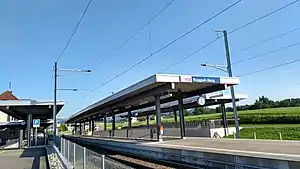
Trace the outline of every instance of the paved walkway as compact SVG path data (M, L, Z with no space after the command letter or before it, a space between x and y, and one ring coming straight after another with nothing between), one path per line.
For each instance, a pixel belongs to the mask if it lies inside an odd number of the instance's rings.
M0 150L0 168L7 169L48 169L46 159L46 152L44 148L28 148L26 149L4 150Z

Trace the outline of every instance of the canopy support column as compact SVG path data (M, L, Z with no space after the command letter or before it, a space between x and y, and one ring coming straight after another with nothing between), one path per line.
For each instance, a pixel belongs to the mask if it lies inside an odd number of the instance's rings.
M147 123L146 127L149 128L149 115L147 113L146 118Z
M30 147L31 145L31 129L32 115L30 112L27 117L27 146ZM53 126L54 128L54 125Z
M112 110L112 135L114 138L115 134L115 114Z
M95 123L93 122L95 122L93 117L91 120L91 135L94 135L95 125Z
M157 141L161 142L162 140L163 142L163 130L161 122L161 114L160 99L160 95L155 95L156 112L156 117L157 133Z
M178 123L177 116L177 112L175 108L173 111L174 118L175 128L178 128Z
M105 115L103 120L104 122L104 131L108 130L107 129L107 120Z
M132 119L131 115L132 117L131 111L128 111L128 125L127 134L127 138L130 136L132 135L128 133L130 132L131 134L130 130L131 131L132 123Z
M79 122L79 135L82 135L82 124L83 123Z
M180 122L180 126L181 138L184 139L186 138L185 129L184 113L183 110L184 112L183 105L183 100L181 92L181 90L179 90L178 93L178 100L179 112Z
M227 118L226 115L225 104L223 103L221 103L221 108L220 106L222 115L223 126L225 135L226 137L228 134L227 130L228 130Z

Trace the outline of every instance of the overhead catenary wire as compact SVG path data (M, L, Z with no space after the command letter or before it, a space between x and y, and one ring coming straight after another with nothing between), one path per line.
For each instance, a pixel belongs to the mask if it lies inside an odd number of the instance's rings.
M90 0L84 10L84 11L75 27L73 30L73 31L67 42L64 47L57 59L56 62L58 62L63 56L66 50L71 42L79 27L82 22L83 19L90 6L92 2L92 0Z
M300 30L300 27L297 28L293 29L292 29L280 34L267 38L259 42L255 43L243 48L238 50L234 52L231 52L231 55L235 55L236 54L250 49L262 44L278 39L283 37L287 35L295 32Z
M299 42L286 46L273 50L266 52L262 54L257 55L250 57L237 61L234 62L230 65L233 65L245 62L253 59L262 57L266 55L281 51L294 47L300 45L300 42Z
M120 73L115 76L114 76L98 86L90 93L86 96L86 97L100 88L110 82L124 74L135 67L139 65L153 56L157 54L170 46L181 39L185 37L199 28L212 20L228 10L236 5L242 1L243 0L238 0L224 9L215 14L206 20L199 24L195 27L191 29L185 33L181 35L175 39L163 46L151 54L145 57L141 60L132 65Z
M186 60L197 53L201 51L212 44L217 41L220 37L216 37L218 38L214 39L211 41L207 43L200 48L199 48L191 53L187 55L181 59L179 60L169 67L163 70L163 72L167 72L168 71L177 65L185 60Z
M261 20L271 15L273 15L273 14L283 10L284 9L300 1L300 0L297 0L293 1L275 10L260 17L239 27L233 30L232 30L229 32L227 33L229 34L233 33L248 26Z
M253 71L243 74L237 76L240 77L242 77L247 76L258 73L269 70L274 69L280 67L281 67L292 64L299 62L300 62L300 59L296 59L296 60L289 61L284 63L279 64L268 67Z
M272 15L273 14L282 10L294 4L300 0L296 0L275 10L268 13L253 20L242 25L241 26L234 29L227 34L231 34L237 32L237 31L242 29L261 20ZM179 60L169 67L164 70L164 71L168 71L179 64L180 63L186 60L197 53L201 51L208 46L212 44L220 38L224 36L222 35L220 36L218 36L218 38L213 40L209 42L205 45L199 48L195 51L189 54L183 58ZM208 74L215 72L213 71ZM285 35L280 35L283 36ZM250 48L252 47L247 47ZM298 29L300 29L299 27ZM295 29L294 31L296 31Z
M140 28L137 30L123 42L116 48L115 49L113 52L116 52L120 50L128 43L133 39L141 32L146 28L160 15L172 4L176 1L174 0L172 0L168 3L159 11L148 21ZM99 65L100 65L105 62L107 58L105 58L101 60L98 64Z

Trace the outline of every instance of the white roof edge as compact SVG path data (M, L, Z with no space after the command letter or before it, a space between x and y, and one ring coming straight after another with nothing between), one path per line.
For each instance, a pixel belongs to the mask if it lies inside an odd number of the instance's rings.
M0 100L0 106L21 106L26 105L24 106L31 105L52 105L55 103L52 101L39 101L27 99L26 100L22 99L24 100ZM57 101L56 104L59 105L63 105L66 104L62 101Z

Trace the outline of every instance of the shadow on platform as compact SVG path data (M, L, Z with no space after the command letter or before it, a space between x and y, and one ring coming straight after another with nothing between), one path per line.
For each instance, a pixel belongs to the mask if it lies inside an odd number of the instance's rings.
M48 162L46 153L47 155L45 148L25 148L22 153L19 157L20 158L33 159L31 169L48 169Z

